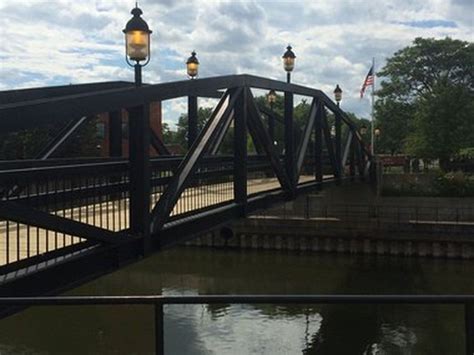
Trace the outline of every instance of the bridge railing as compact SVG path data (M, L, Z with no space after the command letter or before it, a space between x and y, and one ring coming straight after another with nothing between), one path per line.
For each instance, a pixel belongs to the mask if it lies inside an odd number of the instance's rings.
M0 298L0 306L14 307L37 306L87 306L114 305L118 306L129 305L148 305L153 307L153 313L155 349L155 353L159 355L165 355L165 305L202 304L270 304L274 305L283 304L288 305L335 304L351 305L355 306L365 304L388 304L392 305L403 304L411 304L450 305L463 307L464 315L464 333L466 354L474 354L474 295L397 295L393 294L381 295L329 295L223 295L169 296L154 295L146 296L76 296L68 297Z

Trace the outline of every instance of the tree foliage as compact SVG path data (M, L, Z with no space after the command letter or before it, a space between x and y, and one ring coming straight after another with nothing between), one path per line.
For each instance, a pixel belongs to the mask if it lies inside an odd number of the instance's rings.
M449 38L442 39L416 38L412 45L397 51L387 62L385 66L378 74L384 78L381 84L381 89L377 92L376 115L377 125L382 131L379 147L387 152L394 153L405 151L418 157L445 160L462 149L474 145L472 125L474 114L473 107L474 81L473 77L474 61L474 44Z
M276 147L279 153L282 153L284 149L284 125L283 121L284 113L284 95L276 95L276 101L271 108L265 95L255 96L256 106L262 109L264 108L273 110L277 117L275 123L274 140L277 142ZM187 147L188 123L188 114L182 114L179 118L177 124L177 131L170 130L168 125L163 124L163 135L165 144L180 144L185 150ZM311 102L306 99L302 99L294 108L295 142L298 144L302 138L303 131L309 116L311 106ZM231 125L222 142L218 152L220 154L232 154L233 150L233 126ZM213 112L213 108L206 108L200 107L198 110L198 129L200 132ZM248 134L247 141L247 149L249 154L256 153L255 145L250 134ZM361 126L363 124L368 125L368 120L360 121L353 113L348 113L349 117L357 124ZM268 115L262 114L262 120L265 127L268 128ZM331 126L334 122L334 118L332 114L328 112L328 121ZM346 129L344 125L343 136Z

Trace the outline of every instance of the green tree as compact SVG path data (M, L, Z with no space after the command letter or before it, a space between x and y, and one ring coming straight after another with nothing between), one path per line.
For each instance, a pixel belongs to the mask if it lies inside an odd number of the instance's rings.
M376 125L381 131L381 135L377 139L377 153L389 153L393 155L395 154L405 152L407 145L407 139L412 129L414 113L414 105L404 102L397 101L390 98L384 98L377 100L375 105L376 119ZM370 127L370 121L369 123L367 127Z
M386 65L378 74L384 78L377 94L379 98L376 105L377 126L382 130L380 146L391 153L399 152L405 149L408 153L424 158L439 158L444 167L446 160L461 149L473 145L472 128L474 82L473 78L474 58L474 44L449 38L438 40L434 39L416 38L411 46L401 49L388 59Z
M188 130L188 114L183 114L178 118L177 129L175 135L175 139L174 143L179 144L184 148L187 148L188 144L187 142ZM199 107L198 112L198 132L200 132L211 115L213 111L213 108L207 108Z
M474 146L474 106L473 95L465 88L459 85L452 85L448 86L440 85L434 88L430 94L424 94L419 98L417 108L414 117L414 132L408 136L407 146L409 151L414 153L418 156L431 159L440 159L441 168L444 168L451 157L461 151L462 149Z

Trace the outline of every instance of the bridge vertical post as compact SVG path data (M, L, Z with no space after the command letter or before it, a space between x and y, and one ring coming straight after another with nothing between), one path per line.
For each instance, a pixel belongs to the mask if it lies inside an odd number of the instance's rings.
M474 354L474 304L472 303L465 303L464 307L465 325L465 332L466 350L466 354L470 355Z
M233 182L234 192L234 200L241 208L242 214L244 217L246 213L247 195L247 133L246 126L247 128L248 104L248 95L246 87L240 95L236 102L234 109L234 157L233 161L234 169L234 178Z
M343 170L342 165L342 157L341 136L341 117L339 113L335 113L335 154L337 169L336 183L339 184L341 183L341 179Z
M197 96L188 96L188 135L187 139L188 145L188 149L190 149L192 145L195 141L198 135L198 105Z
M322 163L322 134L323 116L324 106L323 102L319 102L319 108L316 115L314 127L315 131L315 143L314 147L315 165L315 178L317 183L322 183L323 179L322 168L323 164ZM319 184L318 187L320 189L323 187Z
M130 187L130 204L129 208L130 226L130 233L134 235L143 237L143 254L148 254L151 250L150 223L150 174L149 155L150 135L149 112L149 104L142 106L138 106L128 109L129 115L129 155L130 169L129 173Z
M122 112L120 109L115 111L109 112L109 157L122 157Z
M285 91L284 96L284 127L285 149L285 162L287 174L290 181L289 182L292 189L291 194L293 194L297 183L296 178L295 142L293 108L293 93Z
M365 169L364 163L365 159L364 158L364 152L359 141L356 141L356 150L355 148L356 154L357 164L359 175L360 180L363 181L365 180L365 176L364 167Z
M354 137L351 142L350 147L349 167L350 177L351 181L354 181L355 177L355 150L356 138L355 140L356 135L354 133Z

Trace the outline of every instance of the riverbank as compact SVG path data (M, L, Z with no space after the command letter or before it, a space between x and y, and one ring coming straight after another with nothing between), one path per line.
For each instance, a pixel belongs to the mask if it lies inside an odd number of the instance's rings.
M293 201L281 204L233 223L223 228L212 231L187 242L187 246L247 249L304 251L407 256L416 257L451 258L474 259L474 203L474 199L445 198L377 197L365 184L356 187L348 186L330 188L322 192L302 196Z

